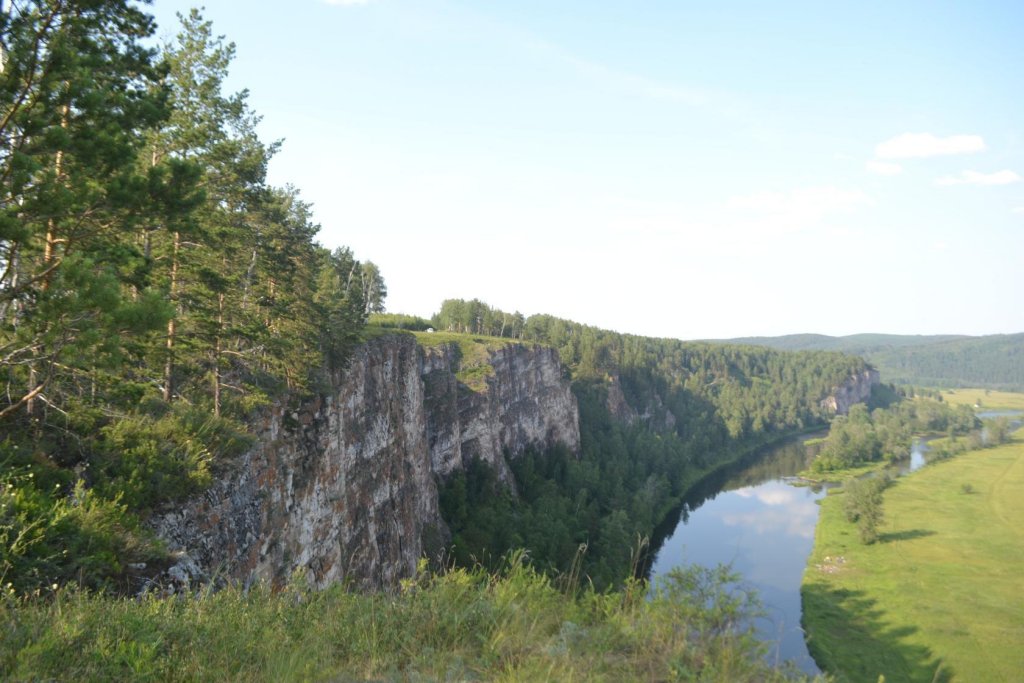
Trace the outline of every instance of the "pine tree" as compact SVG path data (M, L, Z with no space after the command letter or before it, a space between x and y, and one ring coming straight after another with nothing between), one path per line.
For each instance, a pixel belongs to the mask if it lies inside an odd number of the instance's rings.
M66 2L41 0L11 4L0 16L4 63L0 79L0 368L6 384L0 416L23 411L34 416L51 407L58 409L70 396L94 395L103 370L120 366L133 338L166 321L168 311L145 280L145 259L127 236L160 213L182 209L175 194L166 190L167 175L145 173L135 164L147 131L166 115L153 52L140 44L154 29L150 18L122 0ZM127 285L134 285L134 296L127 296Z

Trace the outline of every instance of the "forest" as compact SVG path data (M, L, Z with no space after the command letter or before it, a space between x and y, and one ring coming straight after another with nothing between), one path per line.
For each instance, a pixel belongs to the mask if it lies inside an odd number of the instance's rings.
M134 4L121 0L87 3L18 2L0 14L3 41L0 80L0 553L0 577L20 588L74 580L90 586L113 587L125 566L160 554L139 524L146 511L201 490L216 476L218 463L248 446L245 420L271 399L312 393L330 370L341 366L370 312L382 309L386 291L379 269L343 248L328 250L314 242L318 228L295 188L268 185L265 171L279 144L260 141L246 92L225 92L224 83L235 49L195 10L181 18L176 38L153 48L154 21Z
M840 337L812 334L800 334L777 337L749 337L722 341L728 343L763 346L784 350L832 350L861 356L880 371L885 382L935 387L977 387L1007 391L1024 391L1024 334L992 335L973 337L958 335L907 335L859 334Z
M818 404L835 386L867 367L862 359L829 351L783 352L757 347L685 342L620 334L544 315L524 316L494 309L479 301L447 300L430 322L376 315L374 321L405 327L431 325L439 330L498 336L549 345L559 350L563 362L570 370L580 410L581 452L576 459L563 450L526 454L510 462L516 481L515 495L504 490L493 471L480 462L448 481L442 494L442 511L453 532L454 559L465 565L497 566L509 548L525 547L536 565L557 575L577 564L598 588L617 585L643 564L643 542L701 476L767 442L825 423L831 416Z

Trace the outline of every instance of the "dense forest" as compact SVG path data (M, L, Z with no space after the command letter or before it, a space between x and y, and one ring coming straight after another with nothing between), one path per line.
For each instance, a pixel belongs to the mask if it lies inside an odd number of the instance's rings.
M0 13L2 44L0 82L0 476L0 576L21 586L75 580L91 585L110 585L126 565L157 552L138 527L140 513L203 488L215 474L219 461L246 447L245 418L271 398L314 391L324 370L341 365L370 311L383 309L384 283L373 263L360 263L347 248L329 251L313 241L318 229L295 189L269 186L265 170L278 145L260 141L246 92L228 93L222 87L235 51L196 10L183 17L177 38L157 49L152 47L153 19L125 0L100 0L88 3L17 2Z
M558 573L576 564L599 588L621 582L641 560L642 541L701 476L763 443L792 432L824 424L828 416L819 401L846 378L867 368L863 360L833 352L782 352L759 347L685 342L616 333L544 315L524 316L494 309L479 301L447 300L431 321L411 319L407 316L377 316L374 322L407 328L431 326L439 330L503 337L546 344L558 349L563 362L570 370L580 410L581 450L578 459L563 450L525 454L510 463L516 479L516 492L507 492L487 465L477 463L448 482L442 494L442 510L454 533L454 558L463 563L482 562L496 566L509 548L525 547L538 566Z
M976 387L1009 391L1024 391L1024 334L980 336L936 335L928 336L906 335L861 334L839 337L808 334L774 337L749 337L722 341L728 343L763 346L784 350L834 350L861 356L880 371L885 382L949 388Z

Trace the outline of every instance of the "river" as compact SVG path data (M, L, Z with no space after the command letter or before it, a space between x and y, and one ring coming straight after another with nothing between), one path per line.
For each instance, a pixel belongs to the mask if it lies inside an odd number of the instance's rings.
M816 501L826 494L823 486L808 486L795 480L794 475L806 468L815 453L803 443L824 433L791 439L763 450L747 462L710 478L691 492L680 511L661 532L664 540L654 539L656 549L649 575L654 580L674 567L695 564L707 566L727 564L742 577L742 586L755 589L766 614L754 624L762 640L770 644L769 659L774 662L791 661L808 674L821 673L808 652L800 624L801 616L800 584L813 541L819 510ZM926 446L916 440L911 458L900 466L901 473L923 466Z

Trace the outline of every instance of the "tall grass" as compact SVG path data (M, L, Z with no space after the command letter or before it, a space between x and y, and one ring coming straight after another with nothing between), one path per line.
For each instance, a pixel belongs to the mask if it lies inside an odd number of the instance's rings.
M599 593L587 588L567 590L534 570L517 554L501 573L456 569L439 575L424 570L394 594L358 594L336 587L318 593L301 587L302 580L281 591L231 589L192 597L119 599L64 588L49 596L4 596L1 607L5 626L0 632L0 679L9 680L297 681L302 680L479 680L625 681L636 680L767 681L787 679L787 674L769 667L747 624L752 604L730 584L736 579L723 570L694 569L673 573L650 592L638 581L617 592Z

